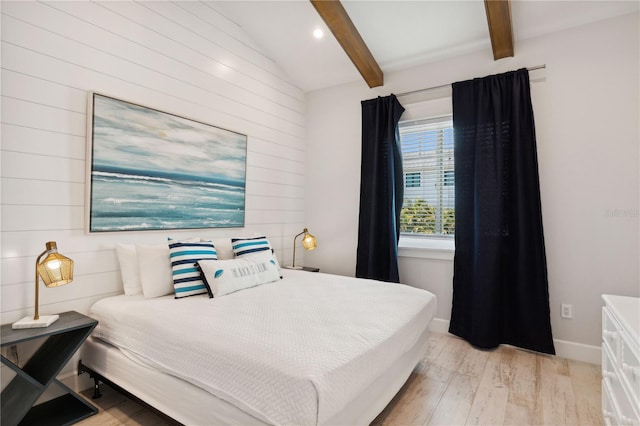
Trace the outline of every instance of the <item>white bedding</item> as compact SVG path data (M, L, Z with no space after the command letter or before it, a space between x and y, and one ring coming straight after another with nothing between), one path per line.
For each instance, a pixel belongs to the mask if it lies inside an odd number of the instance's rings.
M198 296L177 300L170 296L147 300L140 296L119 296L98 301L91 309L91 315L100 322L93 335L119 347L150 366L185 380L236 406L266 423L277 424L324 424L367 389L380 374L393 366L423 335L435 312L435 297L431 293L408 286L323 274L284 270L282 280L214 299Z

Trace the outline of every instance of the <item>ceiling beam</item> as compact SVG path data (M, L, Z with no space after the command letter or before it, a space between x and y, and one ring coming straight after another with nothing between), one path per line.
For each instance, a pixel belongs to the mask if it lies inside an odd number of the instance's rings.
M510 0L484 0L485 8L488 24L490 34L494 60L510 57L514 56L514 45L511 19Z
M310 0L310 1L353 63L356 67L370 88L383 86L383 73L364 41L339 0Z

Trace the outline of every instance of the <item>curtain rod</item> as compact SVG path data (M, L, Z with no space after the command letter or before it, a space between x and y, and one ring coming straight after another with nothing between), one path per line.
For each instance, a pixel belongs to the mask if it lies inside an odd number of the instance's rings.
M405 92L398 94L394 95L397 97L404 96L421 92L426 91L449 87L452 83L448 84L445 84L437 86ZM530 67L527 68L528 71L532 71L546 68L546 64Z

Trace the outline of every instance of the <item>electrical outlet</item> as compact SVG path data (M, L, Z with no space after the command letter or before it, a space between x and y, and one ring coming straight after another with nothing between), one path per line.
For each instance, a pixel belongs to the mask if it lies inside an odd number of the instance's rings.
M570 304L562 304L561 307L561 314L562 318L572 318L572 305Z

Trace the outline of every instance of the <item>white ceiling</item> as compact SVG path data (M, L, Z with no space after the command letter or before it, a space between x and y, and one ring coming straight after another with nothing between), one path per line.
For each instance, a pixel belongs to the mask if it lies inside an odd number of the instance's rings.
M491 48L483 0L457 1L342 0L342 3L384 73L483 49L491 56ZM299 88L307 92L361 79L360 75L308 0L286 1L264 0L260 1L220 1L208 2L216 10L237 24L250 36L261 53L277 63ZM638 1L590 1L579 0L563 1L511 0L511 7L516 57L518 53L518 41L640 10ZM315 28L323 28L326 36L320 40L315 39L312 34Z

